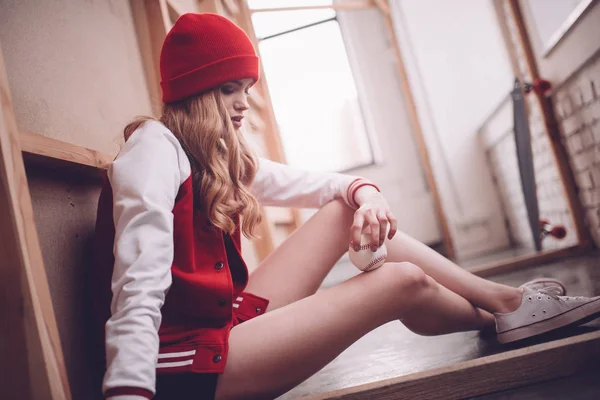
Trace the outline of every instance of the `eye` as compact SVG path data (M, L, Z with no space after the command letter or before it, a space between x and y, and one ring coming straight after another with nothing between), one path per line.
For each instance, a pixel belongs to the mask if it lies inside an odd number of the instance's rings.
M222 86L221 88L221 92L224 94L229 95L234 93L234 89L232 87L226 86Z

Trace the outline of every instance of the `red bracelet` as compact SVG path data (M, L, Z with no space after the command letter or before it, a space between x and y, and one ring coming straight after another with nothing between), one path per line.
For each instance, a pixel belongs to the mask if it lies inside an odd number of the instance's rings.
M355 199L355 195L358 190L362 187L367 186L371 186L375 188L378 192L382 192L377 185L368 181L359 178L351 183L348 189L348 199L350 204L355 208L359 208L359 206Z

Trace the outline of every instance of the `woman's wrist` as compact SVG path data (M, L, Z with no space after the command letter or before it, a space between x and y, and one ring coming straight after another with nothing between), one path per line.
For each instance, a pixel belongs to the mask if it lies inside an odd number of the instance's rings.
M347 193L348 203L355 208L359 208L364 202L367 197L375 193L380 192L379 188L375 184L364 179L359 178L352 182L348 188Z
M363 204L364 204L368 197L379 192L378 188L373 185L370 184L362 186L355 191L354 200L358 207L359 207Z

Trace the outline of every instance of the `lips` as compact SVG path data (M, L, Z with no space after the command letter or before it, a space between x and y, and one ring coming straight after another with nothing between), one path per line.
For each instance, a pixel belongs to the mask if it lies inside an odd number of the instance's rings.
M239 128L242 126L242 121L244 117L240 115L236 116L231 117L232 125L233 123L234 127Z

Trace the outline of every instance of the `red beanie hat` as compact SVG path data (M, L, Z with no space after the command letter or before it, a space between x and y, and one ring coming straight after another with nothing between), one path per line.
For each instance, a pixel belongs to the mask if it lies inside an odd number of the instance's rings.
M247 78L251 78L257 81L259 77L259 63L253 44L245 32L231 21L224 17L216 14L205 13L199 14L189 13L181 16L167 35L163 44L160 59L160 65L162 96L162 101L166 103L183 99L219 86L229 81Z

